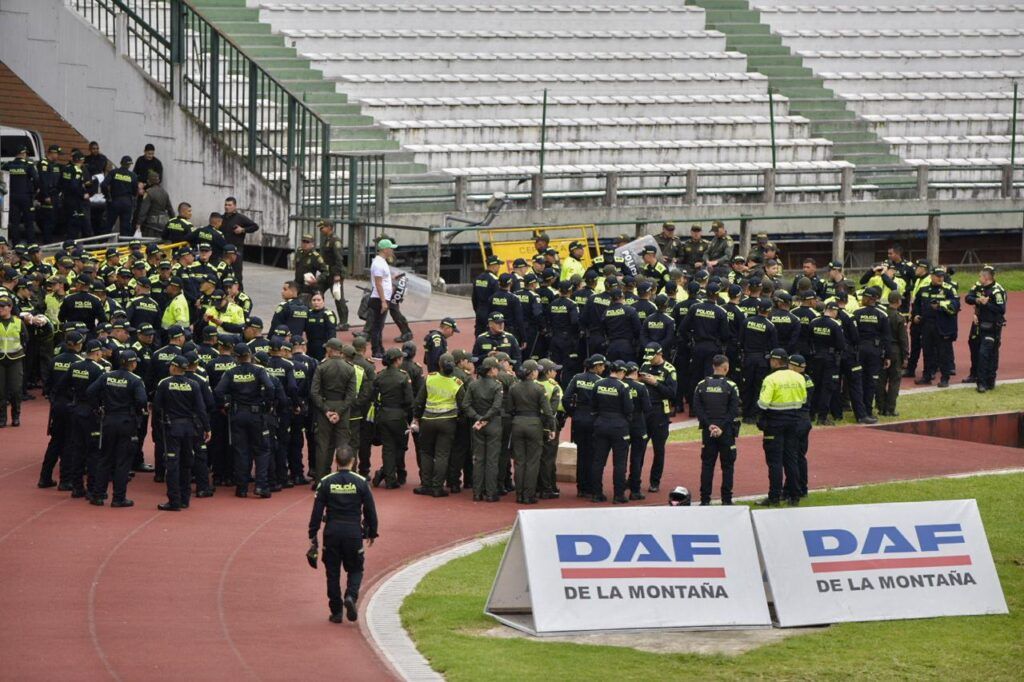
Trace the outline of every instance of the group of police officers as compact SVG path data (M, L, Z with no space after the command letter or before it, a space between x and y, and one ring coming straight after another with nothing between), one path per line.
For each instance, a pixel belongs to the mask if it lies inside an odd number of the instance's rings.
M897 246L855 285L834 262L823 279L810 258L787 287L777 275L777 247L761 237L748 256L737 256L721 224L709 243L696 227L685 244L674 238L671 224L637 253L607 247L593 260L585 242L572 242L564 260L540 233L535 257L506 264L492 256L473 288L476 335L471 352L447 349L458 322L446 317L423 341L425 371L414 361L420 346L411 340L388 350L377 366L362 335L345 344L337 336L338 318L325 308L324 293L344 278L340 245L325 222L320 250L307 234L267 332L230 267L238 252L190 228L176 250L132 242L126 252L108 248L101 261L71 241L49 262L35 245L0 243L0 397L2 426L20 424L20 402L36 384L51 401L50 437L38 483L102 505L113 482L112 506L128 506L127 483L135 473L152 470L167 486L167 511L188 508L191 496L209 497L219 485L262 498L327 476L339 445L354 452L357 472L379 486L397 488L407 483L406 454L411 434L421 481L413 492L438 498L471 487L476 501L495 501L514 490L517 501L528 504L560 495L555 479L557 435L568 419L577 449L577 494L603 503L603 472L612 458L614 503L643 499L646 449L652 446L646 493L660 490L670 420L687 408L705 430L705 474L700 501L709 502L715 456L731 469L739 420L766 428L766 453L794 472L792 486L771 485L769 500L796 499L807 483L792 453L807 445L804 429L789 428L787 410L799 412L801 425L833 423L849 405L858 421L872 424L875 412L895 415L900 377L925 359L919 383L949 384L960 299L949 273L924 261L905 263ZM1007 295L987 265L964 301L974 307L970 377L980 392L994 388ZM155 466L144 463L141 444L150 434L155 444ZM804 378L781 384L779 370L793 366ZM721 499L731 499L731 475L725 475ZM814 388L803 396L785 393L798 384ZM373 467L372 446L381 445L381 460Z

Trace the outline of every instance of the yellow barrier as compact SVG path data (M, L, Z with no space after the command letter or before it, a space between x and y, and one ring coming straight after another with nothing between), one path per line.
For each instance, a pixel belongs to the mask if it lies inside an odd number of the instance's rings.
M551 237L549 247L557 250L561 259L569 258L569 245L574 241L582 241L587 245L582 260L585 266L589 267L593 258L592 253L600 250L596 226L592 224L585 225L516 227L478 230L478 239L484 264L489 255L495 255L505 261L505 269L511 272L513 260L523 258L529 263L536 254L535 240L538 233L545 232ZM510 235L524 232L532 234L528 240L514 240L494 239L503 235ZM568 236L555 238L550 233L567 232L572 233Z

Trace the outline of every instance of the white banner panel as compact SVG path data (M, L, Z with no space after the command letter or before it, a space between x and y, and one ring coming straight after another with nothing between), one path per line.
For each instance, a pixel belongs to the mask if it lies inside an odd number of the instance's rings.
M521 511L489 599L487 612L516 627L522 627L498 614L532 609L532 626L523 626L537 634L580 631L659 628L709 628L771 625L747 507L668 507L548 510ZM524 577L529 597L529 608L524 602Z
M752 512L754 524L780 626L785 627L827 623L961 615L1007 613L1007 608L975 500L812 507Z

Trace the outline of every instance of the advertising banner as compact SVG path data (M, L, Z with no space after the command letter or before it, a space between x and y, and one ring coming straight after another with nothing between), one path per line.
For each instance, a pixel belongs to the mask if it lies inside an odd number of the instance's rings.
M753 512L753 521L778 619L781 627L828 623L962 615L1007 613L1007 607L975 500L814 507Z

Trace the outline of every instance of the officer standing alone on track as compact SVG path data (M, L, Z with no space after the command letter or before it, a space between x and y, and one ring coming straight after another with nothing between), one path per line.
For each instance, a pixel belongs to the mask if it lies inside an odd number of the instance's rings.
M198 432L202 434L202 443L208 443L210 438L210 425L200 385L196 381L185 376L189 365L187 358L179 355L172 359L170 366L170 374L157 385L154 397L154 408L161 416L160 428L164 429L166 480L168 501L157 505L160 511L176 511L189 508L195 445Z
M378 519L371 489L364 478L353 472L354 454L346 444L337 449L335 456L338 471L322 478L317 488L309 525L310 550L307 556L314 569L320 527L326 515L326 522L323 535L323 558L327 579L327 589L330 613L329 620L333 623L342 623L342 609L350 622L358 619L357 603L364 570L364 546L372 546L378 535ZM347 583L343 599L340 584L340 574L343 567L347 575Z
M693 405L702 433L700 500L701 507L710 505L716 461L720 461L722 470L721 499L723 505L731 505L734 468L737 454L735 442L738 434L740 409L738 388L728 377L729 363L727 356L719 354L711 359L713 374L701 380L696 386Z
M592 501L596 503L606 502L607 498L603 493L603 479L604 471L610 452L613 460L613 488L614 502L618 504L629 502L625 495L630 426L634 406L628 386L624 383L625 363L617 361L609 365L609 376L597 382L594 389L594 410L593 467L591 477L593 493Z

